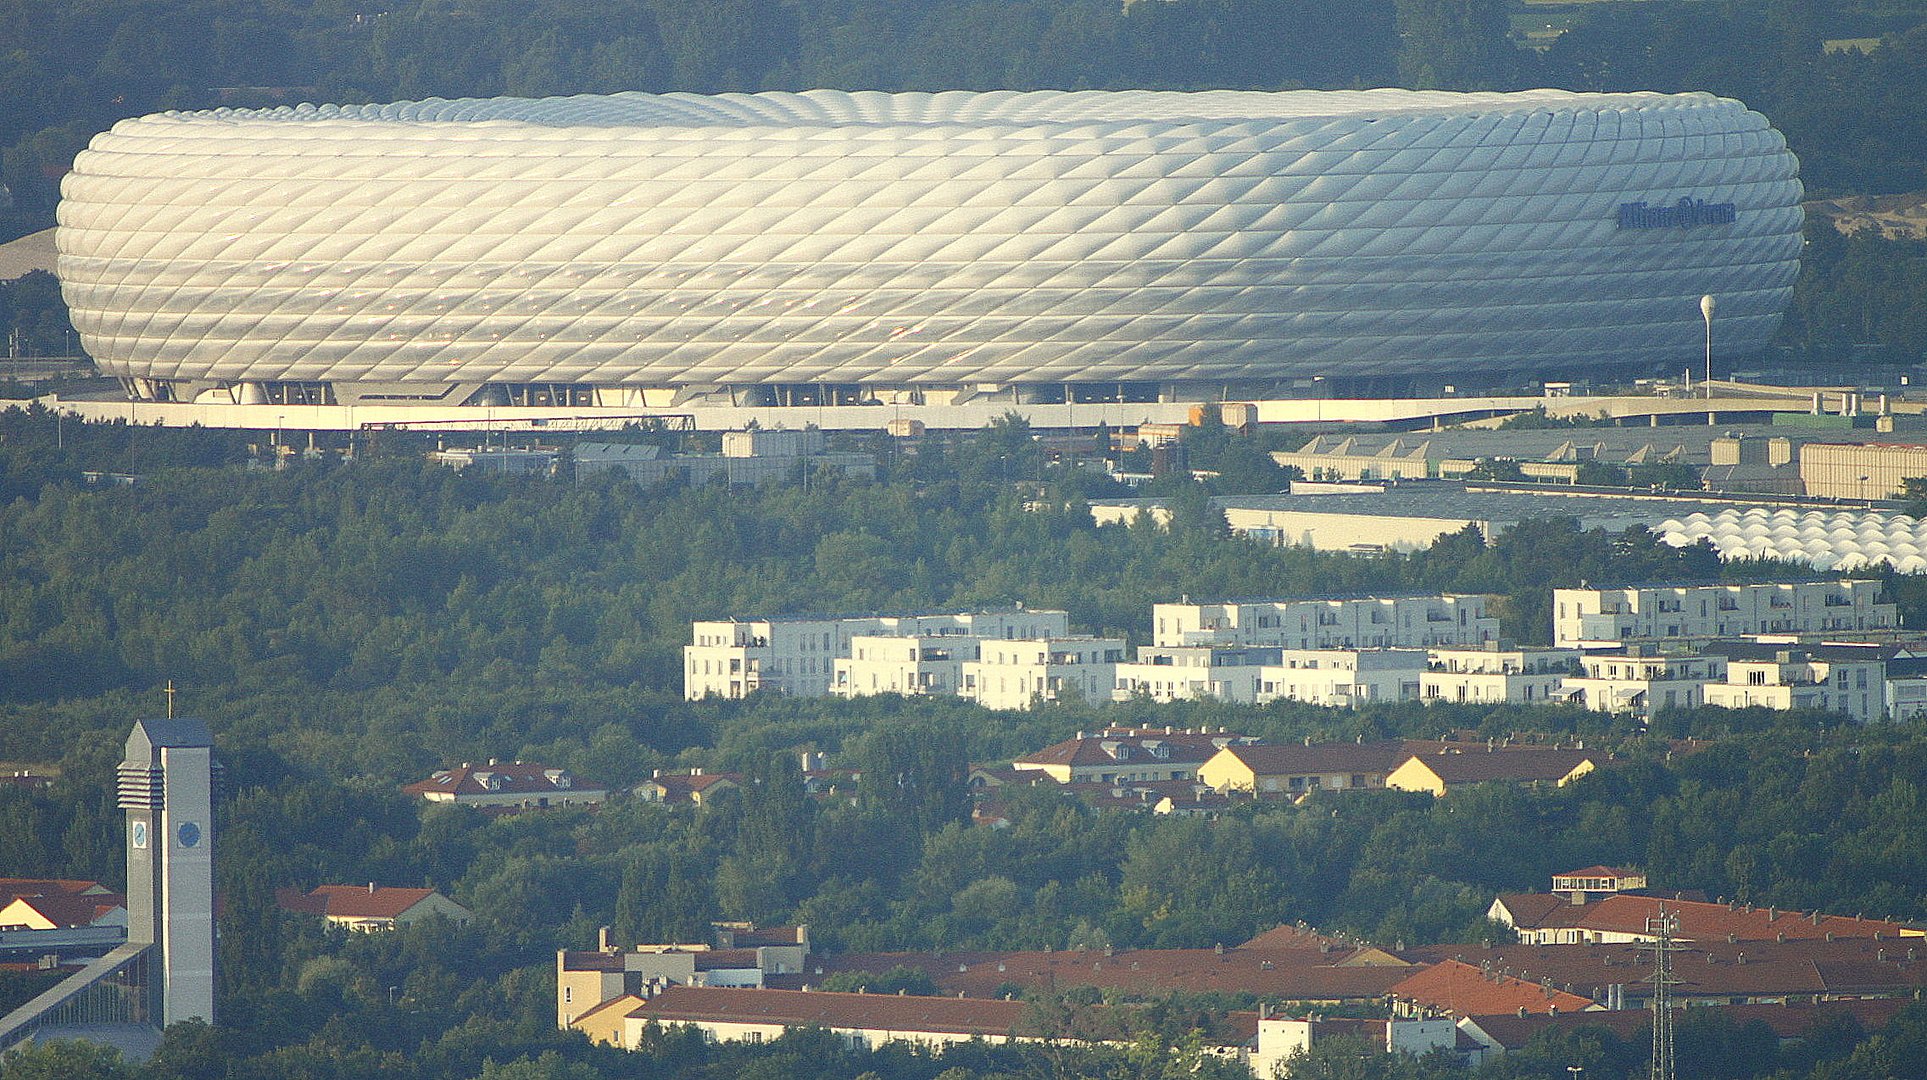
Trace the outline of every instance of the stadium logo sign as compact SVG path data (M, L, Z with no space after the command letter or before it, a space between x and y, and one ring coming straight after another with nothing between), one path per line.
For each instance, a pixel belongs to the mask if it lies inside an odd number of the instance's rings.
M1690 197L1682 197L1673 205L1650 206L1645 202L1621 203L1618 207L1617 223L1619 229L1644 229L1689 228L1700 225L1732 224L1737 220L1736 204L1732 203L1712 203Z

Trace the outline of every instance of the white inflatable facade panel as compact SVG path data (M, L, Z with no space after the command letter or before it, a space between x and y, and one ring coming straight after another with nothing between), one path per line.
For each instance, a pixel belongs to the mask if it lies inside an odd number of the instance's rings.
M1738 356L1764 346L1789 299L1802 240L1796 160L1766 119L1735 101L1703 95L1373 92L790 93L498 99L159 114L121 122L77 158L59 210L59 277L86 347L108 374L161 379L666 386L789 383L945 384L1225 380L1467 373L1582 375L1604 366L1691 367L1703 348L1699 296L1718 296L1714 350Z

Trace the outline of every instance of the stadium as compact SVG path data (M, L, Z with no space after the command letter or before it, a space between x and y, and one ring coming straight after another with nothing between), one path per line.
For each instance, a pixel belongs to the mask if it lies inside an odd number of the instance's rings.
M1470 384L1683 368L1699 359L1705 332L1719 356L1757 353L1775 330L1797 274L1802 222L1796 160L1767 120L1738 102L1705 95L1368 91L644 94L166 113L129 120L96 137L64 181L57 237L59 278L85 346L136 402L670 407L693 401L750 404L1162 401L1293 396L1318 379L1382 391L1444 378ZM1701 295L1718 297L1717 326L1702 327Z

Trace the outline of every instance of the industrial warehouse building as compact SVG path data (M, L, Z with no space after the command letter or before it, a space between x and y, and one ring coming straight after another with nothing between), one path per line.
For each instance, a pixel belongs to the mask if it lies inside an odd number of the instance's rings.
M613 406L1111 401L1287 394L1295 380L1332 379L1388 387L1418 379L1534 377L1673 366L1703 348L1699 296L1716 295L1715 354L1754 353L1774 331L1796 275L1802 224L1795 159L1765 117L1706 94L1367 92L1108 92L644 94L166 113L125 121L95 138L64 182L57 269L87 351L139 401L270 405Z

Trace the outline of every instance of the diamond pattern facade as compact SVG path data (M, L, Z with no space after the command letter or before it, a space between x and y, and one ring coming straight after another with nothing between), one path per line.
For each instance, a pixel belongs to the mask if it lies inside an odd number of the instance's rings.
M791 93L498 99L161 114L125 121L94 139L62 186L58 271L80 335L107 374L173 380L440 384L500 382L662 387L814 382L895 385L1127 381L1174 382L1495 371L1576 375L1604 365L1689 365L1702 349L1699 296L1717 294L1716 350L1734 355L1762 347L1776 326L1797 272L1802 218L1796 160L1766 119L1735 101L1702 95L1374 92ZM1732 220L1671 228L1621 228L1617 208L1632 201L1667 207L1682 197L1733 206Z

